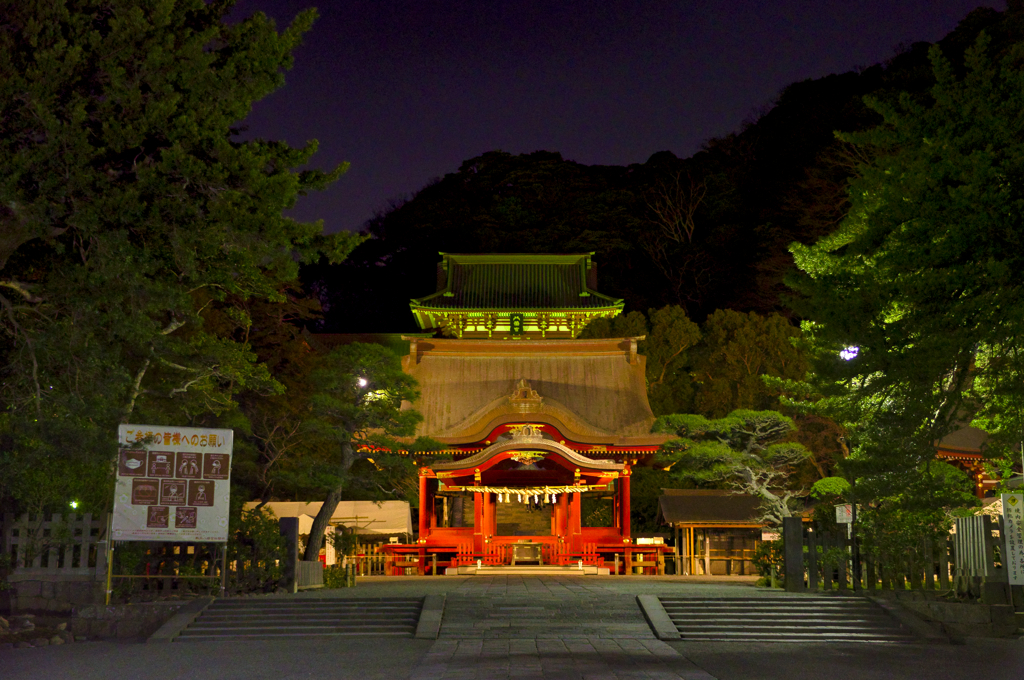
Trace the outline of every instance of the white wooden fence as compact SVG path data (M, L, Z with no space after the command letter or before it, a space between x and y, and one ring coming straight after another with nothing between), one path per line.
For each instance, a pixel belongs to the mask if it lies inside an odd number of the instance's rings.
M0 551L9 558L11 572L21 577L36 575L53 575L84 576L98 573L105 574L106 566L105 534L107 522L107 514L94 518L91 513L80 515L72 513L67 515L53 514L48 520L43 516L31 516L27 514L17 517L9 513L4 515L0 530Z

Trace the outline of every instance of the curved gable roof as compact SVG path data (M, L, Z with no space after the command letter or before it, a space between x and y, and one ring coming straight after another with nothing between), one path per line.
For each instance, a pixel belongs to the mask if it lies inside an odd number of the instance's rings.
M566 446L538 435L516 435L507 440L497 442L471 457L456 461L451 461L434 464L431 468L436 471L467 469L486 466L487 462L496 456L510 451L525 450L541 450L557 454L567 461L577 466L593 470L602 470L615 471L624 469L624 464L611 461L595 460L574 451Z

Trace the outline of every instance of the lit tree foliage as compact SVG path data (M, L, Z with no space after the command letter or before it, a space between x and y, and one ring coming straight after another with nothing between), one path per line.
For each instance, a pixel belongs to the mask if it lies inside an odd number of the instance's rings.
M671 476L701 483L723 483L739 492L749 494L760 499L763 518L774 525L781 525L783 518L792 516L795 499L805 494L805 490L789 488L789 478L795 466L805 461L810 453L800 444L786 440L795 428L792 420L774 411L735 410L723 418L712 420L694 414L678 414L659 417L652 431L672 433L678 437L663 444L661 456L671 467Z
M791 248L803 274L792 283L805 296L795 304L809 321L805 328L819 351L815 366L826 407L858 427L859 450L846 465L850 474L865 477L857 484L872 487L871 495L892 497L917 484L928 488L907 496L934 503L943 503L930 489L950 488L945 469L932 476L933 442L966 423L979 408L987 423L1002 421L1015 431L1023 390L1018 359L1024 334L1024 227L1021 214L1024 201L1024 89L1024 45L1015 45L996 58L990 55L985 34L965 54L965 72L960 76L936 46L930 52L936 83L928 99L903 95L895 103L869 102L884 118L884 124L867 132L840 136L865 151L873 160L861 164L850 188L851 210L836 233L809 247L795 245ZM840 361L840 350L856 347L856 356Z

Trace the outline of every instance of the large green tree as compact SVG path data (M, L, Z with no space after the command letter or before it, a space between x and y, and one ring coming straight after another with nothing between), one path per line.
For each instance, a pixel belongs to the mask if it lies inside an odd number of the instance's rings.
M1015 437L1024 388L1019 379L1024 321L1024 217L1024 68L1024 45L1017 44L995 55L984 33L966 53L961 74L936 46L930 52L936 84L926 98L905 94L894 101L868 100L885 121L868 132L840 135L867 157L849 186L850 210L837 232L809 247L795 245L792 249L803 274L791 282L803 296L794 305L808 320L805 327L818 352L815 367L824 405L859 431L858 450L846 465L861 487L874 487L872 495L894 497L931 471L935 440L968 423L979 410L988 422L1002 422Z
M5 3L0 11L0 318L4 335L2 463L17 474L8 497L24 496L31 472L48 467L95 490L109 453L111 432L119 421L164 418L188 421L234 408L233 395L244 388L270 395L282 389L238 334L213 332L204 321L213 308L229 309L237 330L250 325L245 309L231 302L253 298L281 299L282 284L295 279L299 263L323 256L337 262L359 241L351 235L324 237L320 223L300 223L281 215L302 194L325 187L346 169L295 171L315 153L315 141L297 149L280 142L238 139L235 127L247 116L253 103L281 86L295 49L316 15L305 11L282 33L262 13L240 21L225 21L233 2L193 0L30 0Z

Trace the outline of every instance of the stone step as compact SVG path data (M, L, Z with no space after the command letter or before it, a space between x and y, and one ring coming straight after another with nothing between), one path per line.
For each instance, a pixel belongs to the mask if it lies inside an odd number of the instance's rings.
M184 638L199 634L211 635L216 633L235 634L258 632L262 633L295 634L316 632L320 633L353 631L366 632L386 631L411 632L415 630L415 622L387 624L373 623L341 625L331 624L313 624L298 626L288 626L287 630L282 631L280 627L271 622L258 625L221 625L191 626L180 635Z
M707 616L683 617L670 614L670 618L677 626L684 625L692 626L707 623L730 624L755 624L759 622L770 623L784 621L790 625L810 626L822 624L834 624L838 623L849 624L874 625L881 624L888 625L889 621L884 614L871 617L843 617L839 616L823 617L802 617L784 618L762 616L734 617L711 617Z
M684 597L660 597L667 604L697 607L709 606L776 607L797 607L820 606L842 607L857 606L874 606L868 601L859 597L840 598L836 597L795 597L793 598L773 596L745 599L700 599Z
M703 599L663 598L659 599L672 624L684 640L724 640L790 642L813 641L912 642L918 638L874 603L859 598L797 597Z
M401 616L364 616L356 618L321 617L293 618L284 619L278 618L254 617L239 618L209 617L203 616L191 625L194 628L236 626L242 627L255 625L264 626L279 626L304 627L322 625L340 626L385 623L383 624L399 623L405 625L415 625L418 620L418 613Z
M446 569L446 575L507 576L513 575L530 576L558 575L565 576L608 575L610 572L608 568L601 568L590 565L584 565L582 570L579 566L561 565L494 565L483 565L479 567L472 565L461 565L455 568L450 567Z
M849 633L834 634L830 633L792 633L782 634L760 633L751 633L740 631L730 632L696 633L683 635L682 639L686 641L723 641L746 642L778 642L782 643L803 642L827 642L846 643L851 642L874 643L914 643L919 641L915 636L903 636Z
M413 631L400 630L402 631L343 631L321 632L297 632L293 633L287 632L260 633L224 634L191 634L186 637L184 633L175 640L184 641L224 641L292 638L331 637L402 637L406 638L413 637Z
M884 627L869 625L839 625L797 626L782 624L771 625L731 624L707 624L698 626L676 626L681 633L729 632L757 633L766 632L776 634L782 634L790 632L805 634L823 634L843 632L859 632L875 634L894 634L900 636L913 636L911 631L897 627Z
M290 598L277 600L228 599L215 601L176 637L176 641L249 639L265 639L277 637L375 636L393 636L414 637L424 601L418 598L374 599L314 599Z
M409 605L378 607L363 606L359 607L307 607L300 605L289 607L221 607L209 607L206 612L228 615L240 615L248 613L267 613L285 616L298 613L308 613L312 612L332 614L353 614L371 611L386 613L391 612L414 611L418 610L419 604Z
M230 599L219 599L209 606L213 608L246 607L319 607L323 606L332 607L378 606L383 607L409 605L419 606L422 598L396 598L383 600L378 598L325 598L321 599L305 598L272 599L244 598L232 598Z
M726 610L718 610L702 608L696 609L688 609L665 607L665 611L672 617L677 617L683 620L698 618L730 619L734 618L768 620L799 620L812 618L828 620L839 620L862 619L885 621L893 621L888 615L879 609L864 609L860 608L843 611L830 609L770 610L754 608L746 609L734 608Z

